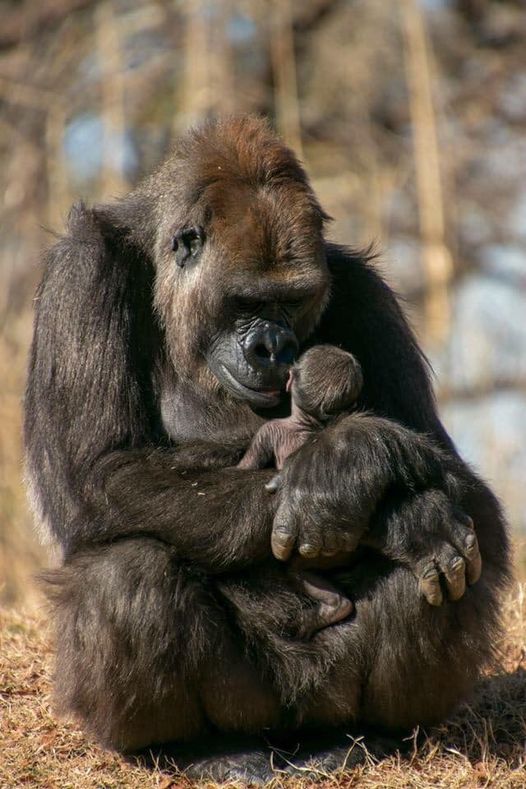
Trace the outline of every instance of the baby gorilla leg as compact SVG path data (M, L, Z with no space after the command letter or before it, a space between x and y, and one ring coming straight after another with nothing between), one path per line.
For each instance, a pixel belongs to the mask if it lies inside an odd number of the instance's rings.
M311 638L317 631L339 622L348 617L354 609L351 601L339 592L337 588L324 577L310 570L304 569L293 564L290 570L291 574L299 588L310 598L318 603L317 607L309 609L304 612L303 619L299 634L303 638Z

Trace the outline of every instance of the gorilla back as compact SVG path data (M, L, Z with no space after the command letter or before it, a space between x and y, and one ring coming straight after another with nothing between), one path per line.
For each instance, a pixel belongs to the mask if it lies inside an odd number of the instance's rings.
M130 195L112 204L73 208L65 236L48 252L38 296L25 406L25 436L31 495L36 513L62 548L62 567L47 574L47 590L54 604L57 662L55 686L58 705L106 745L123 750L200 737L208 731L256 733L271 729L375 723L396 728L439 720L469 693L482 667L490 660L498 625L498 601L509 575L508 545L502 513L491 491L463 464L437 417L425 362L393 295L367 257L325 242L325 216L297 159L260 119L249 117L208 123L182 137L172 157ZM288 413L285 383L294 356L315 343L335 344L356 355L365 377L358 410L324 431L315 446L305 446L286 461L280 489L273 495L264 490L274 471L233 469L264 420ZM290 584L284 561L296 551L313 558L348 547L351 533L357 551L337 581L356 606L353 618L320 632L309 642L300 641L297 626L309 601Z

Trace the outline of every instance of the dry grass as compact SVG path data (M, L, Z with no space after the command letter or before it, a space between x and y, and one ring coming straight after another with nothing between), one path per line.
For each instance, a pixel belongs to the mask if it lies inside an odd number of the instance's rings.
M32 323L27 310L10 312L0 304L0 604L12 605L22 601L27 602L35 599L31 577L45 559L44 552L35 539L32 520L27 507L25 490L22 484L23 469L22 450L22 411L21 406L24 388L27 349L29 345ZM9 284L0 274L0 292L9 292ZM0 251L0 269L3 262Z
M501 787L523 789L526 785L526 584L517 583L506 605L506 636L501 645L501 670L483 680L472 704L465 707L448 723L416 739L409 752L378 760L367 754L364 763L354 769L319 777L321 787L344 788L358 786L364 789L423 787ZM188 778L130 763L91 744L72 724L54 720L50 703L50 679L51 656L46 634L46 624L42 614L2 610L0 616L0 789L31 787L46 789L108 789L115 787L138 789L194 786ZM294 779L277 776L271 786L299 789L312 785L312 777ZM353 747L363 749L363 743L357 741Z

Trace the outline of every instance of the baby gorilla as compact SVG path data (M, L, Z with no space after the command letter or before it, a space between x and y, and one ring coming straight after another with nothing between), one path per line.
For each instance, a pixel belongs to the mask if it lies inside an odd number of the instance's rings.
M274 463L277 469L281 470L287 458L296 451L337 416L354 405L361 391L363 380L361 366L352 354L330 345L319 345L308 350L291 369L287 383L287 390L291 396L291 414L288 418L271 420L263 425L257 432L244 456L238 464L238 468L257 469L266 467ZM317 607L306 615L301 634L309 638L314 632L344 619L351 613L353 606L331 583L321 576L306 569L309 561L297 556L291 563L291 573L306 595L318 603ZM337 557L328 560L326 566L337 566L342 560ZM266 487L273 491L273 481ZM313 560L319 568L320 560Z

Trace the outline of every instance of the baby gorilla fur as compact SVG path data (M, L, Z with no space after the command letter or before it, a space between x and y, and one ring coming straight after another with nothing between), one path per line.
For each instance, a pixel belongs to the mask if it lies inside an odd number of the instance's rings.
M287 389L291 397L291 413L289 417L269 421L258 430L245 454L239 463L237 468L250 469L261 469L274 462L276 469L281 470L287 458L301 447L327 424L344 411L349 411L355 404L363 385L361 365L352 354L331 345L318 345L306 351L290 370ZM306 613L300 635L311 637L315 632L345 619L353 610L352 602L338 591L327 579L307 569L309 552L291 560L290 573L302 591L319 605ZM342 563L347 554L330 555L326 566L335 567ZM265 487L273 493L279 485L279 474Z

